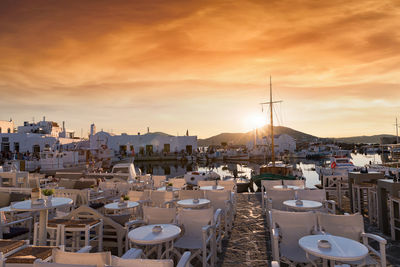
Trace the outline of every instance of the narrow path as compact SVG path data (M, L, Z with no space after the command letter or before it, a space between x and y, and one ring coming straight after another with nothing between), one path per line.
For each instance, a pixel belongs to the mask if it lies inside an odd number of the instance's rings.
M237 195L237 213L233 230L229 238L223 241L223 253L219 255L219 260L217 266L267 266L267 260L271 258L271 252L268 233L265 218L262 214L261 209L261 197L260 193L245 193Z

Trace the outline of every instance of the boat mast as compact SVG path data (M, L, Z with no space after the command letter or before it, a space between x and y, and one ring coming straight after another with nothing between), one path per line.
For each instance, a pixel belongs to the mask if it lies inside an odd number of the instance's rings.
M270 100L269 102L259 103L262 105L269 105L270 107L270 115L271 139L271 160L274 167L275 165L275 157L274 144L274 140L273 121L273 104L283 102L281 101L273 101L272 98L272 79L270 75Z
M270 77L270 113L270 118L271 136L271 160L274 168L275 166L275 157L274 144L274 140L273 123L273 109L272 92L272 79L270 75Z

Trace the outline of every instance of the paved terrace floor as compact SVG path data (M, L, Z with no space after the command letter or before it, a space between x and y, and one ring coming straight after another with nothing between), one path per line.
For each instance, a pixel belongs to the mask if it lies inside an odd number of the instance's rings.
M260 193L244 193L237 196L237 213L232 233L229 239L223 241L223 253L219 255L217 266L227 267L230 266L268 266L272 258L269 234L267 230L266 219L261 210L261 197ZM388 266L400 266L400 241L391 241L389 237L381 234L376 227L370 225L366 222L365 228L366 232L375 233L387 239L388 243L386 247Z

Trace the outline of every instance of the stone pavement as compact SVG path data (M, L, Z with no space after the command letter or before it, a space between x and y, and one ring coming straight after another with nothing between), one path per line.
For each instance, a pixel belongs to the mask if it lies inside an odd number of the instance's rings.
M268 266L267 261L271 259L271 252L268 232L265 218L262 214L261 209L261 195L252 193L243 193L237 195L237 213L232 233L229 239L223 241L223 253L218 256L219 260L217 265L225 267L232 266Z

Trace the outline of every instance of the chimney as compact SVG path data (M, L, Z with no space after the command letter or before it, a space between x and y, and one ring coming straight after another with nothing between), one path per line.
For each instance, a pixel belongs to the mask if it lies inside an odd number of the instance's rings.
M147 129L147 133L150 133L149 128L148 126Z
M65 126L65 121L61 122L63 123L63 132L65 132L66 131Z
M45 116L43 116L43 121L45 121Z

